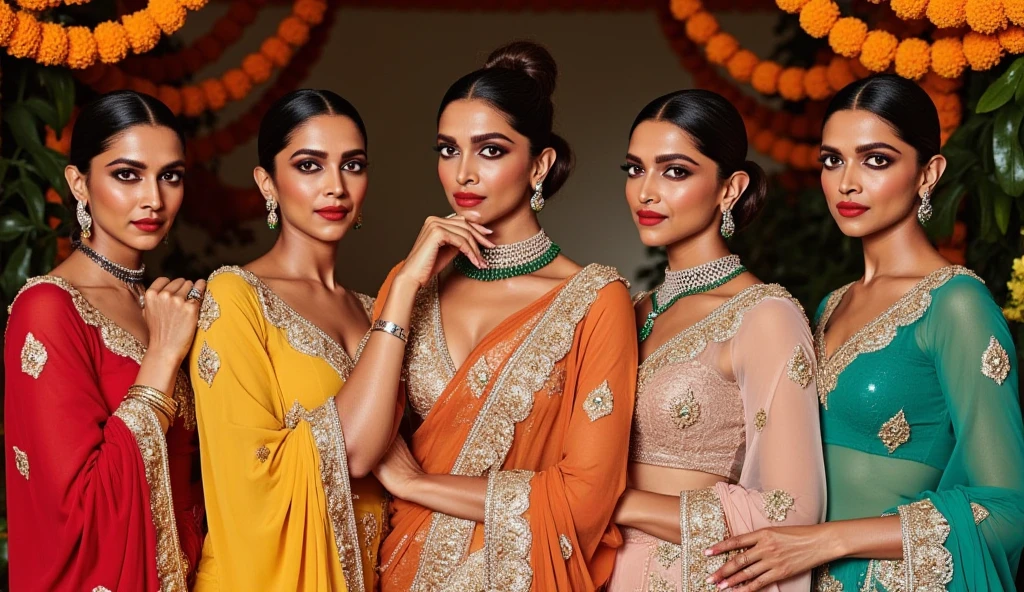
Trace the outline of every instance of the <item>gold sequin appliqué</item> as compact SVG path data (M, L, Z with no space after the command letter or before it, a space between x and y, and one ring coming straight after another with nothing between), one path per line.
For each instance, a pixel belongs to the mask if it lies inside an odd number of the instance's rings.
M981 365L981 371L983 375L993 380L998 385L1002 385L1010 372L1010 360L1008 354L995 337L992 336L987 347L982 356Z
M48 354L44 345L38 340L34 336L31 332L27 332L25 342L20 353L22 371L34 379L38 379L48 359Z
M969 269L959 266L947 266L931 273L908 291L889 308L855 333L834 352L831 358L826 356L825 329L832 314L853 282L832 293L818 322L815 333L815 347L817 359L817 387L821 405L827 410L828 395L835 389L840 375L859 355L878 351L884 348L894 339L898 328L912 324L922 317L932 302L931 292L943 285L955 276L968 275L978 280L983 281Z
M668 569L682 556L682 546L664 542L660 542L657 546L655 553L656 560L661 564L663 568Z
M482 396L490 379L490 369L484 356L480 356L468 372L466 379L469 387L474 396L478 398Z
M970 505L972 512L975 524L979 524L987 518L991 513L983 506L975 502L971 502Z
M755 428L757 432L761 432L766 425L767 419L767 415L766 411L762 408L757 410L755 417Z
M784 522L788 513L794 506L795 502L793 497L786 491L779 489L773 490L761 493L764 512L765 517L770 521L775 522Z
M902 532L904 560L870 560L862 590L874 590L875 582L881 584L887 592L944 592L953 575L953 560L950 551L945 548L944 544L950 533L950 527L945 517L938 511L930 500L926 499L898 507Z
M16 446L12 446L15 457L16 470L27 480L29 479L30 470L29 461L27 454Z
M676 397L670 404L669 410L676 425L680 429L684 429L696 424L700 417L701 413L701 405L697 402L692 390L688 390L685 397Z
M573 546L571 541L568 536L564 534L559 534L559 546L561 554L564 560L568 560L571 556L573 552Z
M370 548L378 533L378 521L376 517L373 513L364 513L360 519L360 524L362 527L363 541L365 548Z
M484 549L488 581L487 590L499 590L511 592L525 592L531 588L532 570L529 558L532 542L532 535L528 519L523 516L530 507L531 481L535 472L522 470L492 472L488 479L488 488L485 506Z
M834 577L830 575L828 563L814 570L814 581L813 590L816 592L843 592L844 588L842 583Z
M678 588L671 582L662 576L656 573L650 573L648 579L648 586L647 588L648 592L678 592Z
M587 414L591 422L595 421L612 413L613 409L613 394L609 386L607 381L604 381L587 396L583 404L583 408Z
M787 377L793 382L802 388L806 388L813 378L812 365L809 357L807 353L801 345L796 345L792 355L787 364Z
M202 380L211 386L213 381L221 366L221 362L218 354L208 344L204 339L197 360L198 374Z
M269 458L270 454L270 450L265 444L256 449L255 455L261 464L266 462Z
M706 549L724 540L730 536L723 508L713 487L698 490L685 491L680 494L680 519L682 558L681 574L682 592L695 592L699 590L717 590L715 586L706 582L706 578L723 566L731 555L723 554L708 557L703 554Z
M897 448L910 440L911 433L911 429L910 425L907 421L903 410L901 409L897 414L882 425L878 435L890 454L894 453Z
M219 318L221 313L219 305L211 292L207 291L204 296L202 302L199 315L198 324L199 329L205 331L209 331L215 321Z

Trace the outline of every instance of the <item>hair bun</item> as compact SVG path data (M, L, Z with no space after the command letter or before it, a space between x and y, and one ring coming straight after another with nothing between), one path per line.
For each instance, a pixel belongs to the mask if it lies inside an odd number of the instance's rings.
M485 64L485 68L501 68L523 72L538 83L544 93L549 96L553 94L556 85L557 73L557 66L554 59L548 50L536 43L528 41L514 41L493 51L488 58Z

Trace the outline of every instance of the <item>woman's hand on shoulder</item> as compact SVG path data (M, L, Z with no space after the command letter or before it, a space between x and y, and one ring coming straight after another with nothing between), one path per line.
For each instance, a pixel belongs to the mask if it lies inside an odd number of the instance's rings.
M396 279L415 283L419 287L423 287L461 252L476 266L482 268L486 267L486 263L481 253L481 247L492 249L495 245L485 237L492 232L483 226L469 221L459 215L448 218L431 217L427 218L405 262Z
M154 281L146 292L143 313L149 332L148 352L157 353L180 365L191 347L197 326L200 307L207 283L203 280L193 282L180 278L172 280L162 277Z

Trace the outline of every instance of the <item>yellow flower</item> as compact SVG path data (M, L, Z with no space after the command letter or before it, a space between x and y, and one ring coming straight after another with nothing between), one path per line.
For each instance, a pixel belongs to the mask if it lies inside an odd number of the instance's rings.
M931 61L934 72L942 77L952 79L958 78L963 72L967 65L967 61L961 41L953 36L936 40L932 45L932 52Z
M179 30L184 24L186 17L186 10L178 0L150 0L147 9L149 14L165 34L170 35Z
M895 14L902 20L915 20L924 18L929 3L928 0L891 0L890 5Z
M93 65L98 57L98 50L97 43L92 33L87 27L79 26L68 27L67 32L69 43L69 51L67 59L67 65L74 69L83 69Z
M49 66L63 66L68 55L69 49L69 39L64 29L61 25L53 23L44 23L42 26L42 33L40 45L36 55L38 63Z
M985 34L994 33L1006 26L1007 20L1004 10L1004 0L967 0L965 10L966 20L968 24L974 31Z
M779 8L785 12L793 14L799 13L801 10L810 0L776 0L776 3Z
M1024 53L1024 29L1016 26L1010 26L998 34L999 41L1002 46L1008 53L1015 54L1019 54Z
M898 41L895 36L885 31L875 30L868 34L861 51L860 60L865 67L874 72L883 72L889 67L895 57Z
M909 79L916 80L922 78L929 70L931 58L930 46L924 39L910 38L900 42L896 52L895 61L895 70L898 75Z
M713 64L719 65L723 65L739 50L739 44L735 37L727 33L718 33L709 40L705 48L707 60Z
M19 58L34 57L39 47L42 36L42 28L40 24L31 13L21 11L16 14L16 24L8 45L8 52L11 56Z
M761 60L750 50L741 49L734 54L726 63L727 70L732 77L738 81L744 83L750 82L753 70Z
M1012 265L1013 273L1016 275L1024 277L1024 257L1019 258L1015 258ZM1022 234L1024 234L1024 228L1022 228Z
M855 17L844 17L837 21L829 34L829 45L838 55L851 58L857 57L860 53L868 32L867 23Z
M1001 60L1003 49L997 37L993 35L985 35L971 31L965 34L963 42L963 50L965 58L973 70L980 71L991 69Z
M811 0L801 9L799 19L801 27L810 35L815 38L825 38L839 18L840 11L838 6L833 0Z
M127 33L129 42L134 52L138 54L146 53L154 48L159 41L161 34L161 29L148 11L139 11L122 17L122 23Z
M671 3L670 9L674 18L681 21L688 19L694 14L702 9L702 5L700 0L672 0Z
M966 0L929 0L926 14L928 18L932 23L941 28L953 28L961 26L966 23Z

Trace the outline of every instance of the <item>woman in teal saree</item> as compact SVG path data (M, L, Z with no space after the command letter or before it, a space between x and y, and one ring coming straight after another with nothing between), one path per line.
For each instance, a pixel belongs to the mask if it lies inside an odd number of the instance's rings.
M708 580L708 587L749 592L816 566L816 591L878 592L1012 590L1024 540L1024 434L1018 397L1017 358L1010 331L984 283L968 269L948 263L929 242L922 227L931 216L930 194L947 164L939 152L939 119L930 98L915 83L887 74L858 81L838 92L826 114L822 145L822 183L832 214L845 234L863 239L865 277L827 295L816 315L817 378L828 495L827 523L813 526L766 529L728 539L708 550L710 554L731 553L731 559Z

